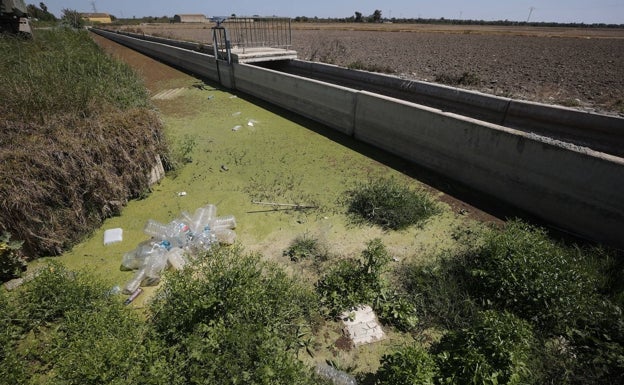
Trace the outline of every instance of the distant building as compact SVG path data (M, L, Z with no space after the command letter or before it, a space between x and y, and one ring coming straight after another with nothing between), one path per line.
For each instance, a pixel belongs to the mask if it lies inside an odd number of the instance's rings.
M201 14L179 14L181 15L175 14L173 20L174 23L204 23L208 22L208 21L205 15Z
M103 13L82 13L80 14L83 20L94 23L112 23L111 17L109 14Z

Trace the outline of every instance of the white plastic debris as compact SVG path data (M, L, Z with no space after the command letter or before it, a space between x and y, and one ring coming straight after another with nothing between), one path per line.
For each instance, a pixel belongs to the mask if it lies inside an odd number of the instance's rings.
M347 311L341 314L341 317L345 327L344 329L346 333L356 346L375 342L385 338L385 334L378 322L376 315L370 306L355 307L352 311Z
M120 228L113 228L115 229L110 229L105 231L104 234L104 245L107 245L119 242L121 242L123 238L123 230Z
M243 126L237 125L231 129L233 130L231 131L239 131L242 127Z

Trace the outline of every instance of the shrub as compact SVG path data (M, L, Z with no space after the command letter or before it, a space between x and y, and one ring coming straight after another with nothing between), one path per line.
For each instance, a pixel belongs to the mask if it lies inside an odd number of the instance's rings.
M24 284L25 290L22 307L25 313L25 327L29 330L47 326L55 322L65 319L67 314L78 312L88 312L96 309L104 302L108 300L106 296L107 288L105 284L83 273L72 272L58 262L51 262L38 271L37 276L31 281Z
M462 256L446 256L441 257L433 263L423 266L416 264L406 265L399 273L398 282L402 283L402 288L415 306L422 321L428 326L441 326L447 329L454 329L466 327L470 325L476 313L480 308L478 304L479 300L472 297L469 288L469 279L466 275Z
M376 374L376 385L434 385L434 380L437 376L437 367L434 358L429 355L429 353L420 346L415 345L405 347L391 354L387 354L383 356L380 362L380 366Z
M0 374L11 383L27 383L41 375L49 384L72 384L125 383L142 351L143 323L136 315L125 309L119 301L107 295L107 285L83 273L71 272L58 263L51 263L43 268L33 280L23 284L7 302L0 295L0 317L3 321L3 331L0 337L5 354L0 354Z
M320 243L318 239L312 237L307 234L297 236L283 253L284 256L288 256L293 262L299 262L300 260L313 259L323 261L327 259L327 252L323 246Z
M475 251L474 258L467 264L468 272L472 276L476 295L492 303L499 308L508 310L532 322L543 332L557 334L565 331L567 327L573 327L578 315L587 313L588 309L595 305L595 290L598 283L594 272L588 268L589 262L587 257L577 249L560 246L549 238L544 230L519 221L509 221L503 231L493 231L489 232L482 247Z
M26 270L26 264L24 259L20 252L23 242L11 241L9 233L4 233L0 238L0 283L19 277L22 272Z
M306 383L311 380L302 363L296 359L297 352L305 343L303 336L310 329L312 316L317 305L315 296L272 264L262 262L258 255L246 255L238 248L216 248L199 258L197 262L179 272L172 273L165 282L152 305L149 323L154 339L161 341L170 349L180 352L180 359L172 360L173 372L181 375L185 383L215 383L224 384L245 383L254 384L265 383L288 384Z
M401 185L393 179L380 179L371 181L367 184L361 184L352 191L348 210L357 220L366 221L378 225L385 229L400 230L416 224L422 224L425 220L440 211L426 192L420 191L412 191L408 187Z
M95 308L87 311L75 310L67 313L64 321L60 323L60 333L51 344L52 349L42 355L53 368L52 375L47 382L55 385L84 384L121 384L138 383L129 379L134 375L138 376L145 351L143 336L145 332L145 324L137 315L125 307L120 302L108 301Z
M374 239L368 243L367 247L362 253L362 260L341 260L326 274L316 283L316 289L320 297L321 306L326 308L330 316L336 316L343 311L355 306L371 302L385 290L386 284L383 280L381 275L390 259L388 254L380 239Z
M418 321L415 306L405 297L398 293L390 291L387 281L383 278L383 274L386 270L390 257L385 247L380 239L374 239L368 243L367 247L362 253L360 260L341 260L326 274L316 283L316 290L319 295L321 306L330 316L334 317L346 310L364 304L371 304L383 323L395 326L400 330L407 331L414 329Z
M477 322L467 329L448 332L433 349L440 372L439 382L446 384L517 384L531 382L531 369L535 364L531 362L532 352L535 342L532 329L529 323L510 313L490 310L484 312L477 318Z
M0 377L8 384L15 384L26 383L27 376L24 361L16 352L17 344L22 335L23 331L18 322L17 310L13 301L10 300L8 296L2 288L0 288L0 323L2 326L0 329Z

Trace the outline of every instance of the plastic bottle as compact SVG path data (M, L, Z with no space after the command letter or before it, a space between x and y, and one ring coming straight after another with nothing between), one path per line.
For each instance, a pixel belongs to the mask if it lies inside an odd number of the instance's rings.
M167 239L169 231L169 226L157 221L153 220L154 219L149 219L146 223L143 229L144 233L154 238L162 240Z
M335 385L357 385L357 382L354 377L345 372L339 370L333 367L326 364L318 364L315 369L315 373L321 377L329 380Z
M212 245L218 242L218 241L215 235L211 230L209 226L205 226L203 231L195 234L190 245L189 246L199 252L205 251L210 249Z
M230 245L234 244L236 239L236 232L232 230L228 229L217 229L219 230L215 230L214 234L219 242L223 244Z
M155 286L160 282L160 278L162 271L166 268L167 264L167 248L162 244L156 244L152 252L146 259L143 268L145 271L145 275L141 285L145 286Z
M217 231L220 229L235 229L236 227L236 221L234 215L231 215L227 216L217 217L210 222L210 226L213 231Z
M135 249L128 252L123 255L120 269L123 271L134 270L140 268L143 264L147 256L151 251L155 242L151 240L141 242Z
M195 212L192 219L192 228L193 232L198 232L203 230L216 216L217 209L215 205L209 203L208 205L198 208Z
M126 283L123 290L123 294L127 294L129 295L135 292L138 287L139 289L139 287L145 276L145 269L140 269L135 273L133 277L130 281Z
M171 265L173 269L178 270L182 270L188 262L188 260L184 254L186 252L180 248L175 247L170 250L166 253L167 262Z
M171 242L171 246L184 248L188 243L192 234L188 223L181 219L176 219L169 223L167 231L168 235L166 239Z

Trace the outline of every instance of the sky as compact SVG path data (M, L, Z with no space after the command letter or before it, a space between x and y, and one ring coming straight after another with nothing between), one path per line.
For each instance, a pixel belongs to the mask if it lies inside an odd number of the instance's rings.
M126 0L44 0L48 10L57 16L61 15L63 9L70 9L82 12L93 12L94 8L99 12L109 13L117 17L126 18L149 16L167 16L171 17L175 14L200 13L210 17L236 14L240 16L254 15L295 17L300 16L327 18L351 17L357 11L366 16L371 14L377 9L381 10L384 18L431 18L522 21L553 22L570 22L624 24L624 0L551 0L547 1L527 0L474 0L470 1L450 0L425 1L409 0L308 0L304 1L286 0L229 0L217 1L183 0L152 0L148 1ZM26 0L26 3L39 5L39 2Z

